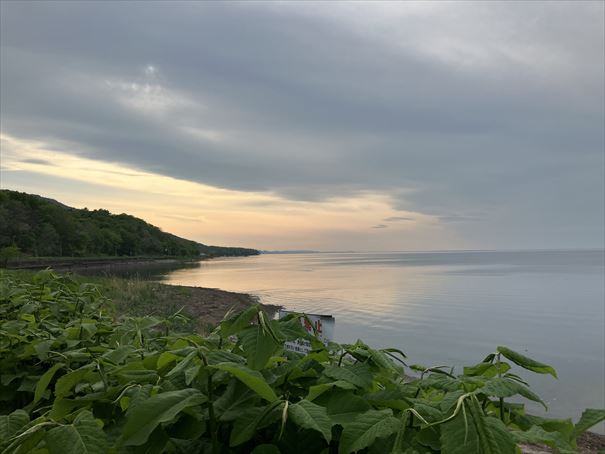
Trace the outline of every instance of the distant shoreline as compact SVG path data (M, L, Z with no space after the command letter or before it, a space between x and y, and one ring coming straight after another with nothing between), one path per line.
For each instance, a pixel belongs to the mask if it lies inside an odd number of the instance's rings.
M48 257L28 258L13 260L9 261L5 269L12 270L39 270L49 267L57 271L63 271L99 268L110 265L118 265L123 266L133 265L181 263L194 263L203 260L207 260L209 257L195 257L195 258L168 256L147 256L131 257L126 256L122 257Z

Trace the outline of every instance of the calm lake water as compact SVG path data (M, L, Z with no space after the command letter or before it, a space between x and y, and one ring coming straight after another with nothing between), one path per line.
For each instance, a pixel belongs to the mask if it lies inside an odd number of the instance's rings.
M427 365L470 365L478 362L498 345L504 345L554 366L560 375L558 381L549 376L532 376L530 382L549 405L549 415L559 417L572 416L576 421L584 407L605 407L605 251L450 252L404 253L337 253L264 255L252 257L215 259L157 276L160 281L172 284L212 287L258 295L264 303L276 304L301 312L331 314L336 317L336 342L353 342L358 338L375 347L395 346L406 352L411 363ZM531 405L532 412L541 413L540 407ZM597 431L605 432L602 424Z

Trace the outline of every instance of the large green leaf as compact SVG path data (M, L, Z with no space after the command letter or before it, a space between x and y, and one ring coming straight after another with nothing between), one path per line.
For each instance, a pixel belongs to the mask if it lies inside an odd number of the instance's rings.
M107 439L105 434L99 426L91 412L87 411L83 411L76 418L72 424L56 427L48 431L45 438L50 454L103 454L107 452Z
M152 431L161 423L172 421L185 408L199 405L207 401L207 397L198 390L189 388L175 391L171 391L155 395L137 405L129 414L123 429L122 436L123 445L140 445L146 442Z
M314 430L320 432L328 444L331 440L331 432L332 422L328 416L326 409L307 400L302 400L288 407L288 413L292 421L302 428Z
M258 395L245 385L238 380L231 380L226 389L222 394L214 400L213 404L215 413L221 421L230 421L236 419L245 409L249 408L253 405L253 401L258 399Z
M472 421L478 434L483 454L511 454L516 453L516 447L513 439L503 422L493 417L486 417L483 413L478 403L474 401L471 405L474 411L470 411L473 415Z
M191 352L176 365L165 377L171 377L176 375L182 372L184 372L187 367L197 356L198 352L195 350Z
M263 445L259 445L252 450L250 454L280 454L280 451L276 445L270 444L261 444Z
M185 440L185 439L192 440L200 438L206 430L206 422L197 417L186 413L184 413L179 416L178 420L167 429L167 432L170 438L175 438Z
M76 409L80 407L85 407L90 405L90 401L72 399L62 398L55 398L50 413L47 415L54 420L61 420Z
M548 365L534 360L519 353L502 346L498 346L497 351L507 358L512 361L516 364L524 368L540 374L549 374L556 378L557 376L555 369Z
M21 429L18 435L13 436L13 439L6 440L11 443L3 449L2 454L31 454L36 446L38 446L46 434L46 430L57 425L55 423L47 421L34 420L29 424ZM48 454L48 449L43 453Z
M102 355L103 358L115 364L118 364L124 361L129 355L135 351L134 347L130 345L125 345L117 347L113 350L108 351Z
M41 399L49 384L57 370L58 370L65 365L61 363L58 363L54 365L44 373L38 382L35 389L34 398L34 403L38 402Z
M253 407L242 411L235 421L231 432L229 445L232 447L239 445L246 442L253 436L256 431L257 426L260 422L265 412L265 408L257 407Z
M541 400L539 396L534 393L526 387L519 383L510 379L494 377L488 380L484 386L478 389L477 392L480 392L490 396L501 398L509 397L517 394L527 398L528 399L539 403L543 405L546 410L547 408L546 404Z
M375 393L368 394L365 396L366 400L375 406L384 407L400 410L404 410L410 407L410 402L402 389L398 388L392 388L379 391Z
M240 313L236 313L222 321L220 325L220 331L223 338L236 334L243 329L248 326L260 310L260 305L257 304L250 307Z
M585 409L578 423L574 426L573 436L575 437L586 431L592 427L605 419L605 409Z
M568 452L575 451L573 447L565 437L560 433L555 431L553 432L549 432L538 426L532 426L530 430L524 432L522 431L511 431L511 434L517 443L527 443L546 444L552 448L556 448L563 452Z
M368 349L371 359L378 367L386 369L396 369L392 359L388 355L381 351L372 349Z
M413 407L422 418L426 421L430 423L440 421L444 419L444 415L441 410L431 405L429 401L417 401Z
M574 425L570 418L564 419L556 419L544 418L532 415L522 414L523 415L512 413L511 415L513 418L516 425L519 425L519 428L523 430L527 430L533 425L541 427L548 432L558 432L560 433L570 440L574 431Z
M308 388L308 393L306 397L307 400L312 401L319 396L328 391L336 387L341 389L352 390L356 389L355 385L343 380L336 380L338 381L327 383L322 383L317 385L313 385Z
M234 363L227 362L218 364L213 367L230 373L263 398L271 402L277 400L278 398L274 391L267 383L262 375L258 371L252 370L243 365Z
M159 370L172 363L178 361L182 357L172 352L168 351L169 352L165 352L161 353L157 359L156 368Z
M274 422L279 418L278 404L277 402L264 407L255 407L249 408L241 413L239 417L235 420L228 444L232 447L242 444L249 440L262 428Z
M354 421L347 425L342 432L339 448L339 454L347 454L352 452L356 452L372 445L377 438L386 437L397 432L401 421L394 417L390 409L385 410L370 410L357 416Z
M255 325L246 328L239 332L238 336L244 351L247 361L247 366L255 370L259 370L263 369L270 357L274 355L281 346L268 332L259 325Z
M345 366L341 367L335 366L326 366L323 372L325 376L337 380L343 380L353 384L361 388L365 388L370 386L372 381L372 374L370 368L366 364L358 363L353 366Z
M439 403L440 410L445 413L449 413L449 411L453 406L457 404L459 398L467 393L462 390L457 390L446 394L443 398Z
M198 364L187 368L184 373L185 380L186 386L190 386L193 381L197 377L200 372L202 368L202 364Z
M516 454L515 444L505 425L499 419L485 416L476 399L466 399L463 404L457 416L447 422L440 425L441 435L442 454Z
M135 386L129 389L126 394L128 397L128 404L126 414L128 416L141 404L147 401L151 396L153 388L153 385L149 384L145 384L142 386Z
M440 425L441 439L441 450L442 454L481 454L481 450L478 437L475 429L469 420L468 409L467 402L463 403L464 409L457 414L454 418Z
M48 353L52 347L55 341L53 339L47 340L37 341L31 344L34 348L39 358L42 362L48 358Z
M422 380L418 380L413 383L420 387L424 389L431 388L439 389L448 392L452 392L463 388L461 378L453 378L447 375L441 373L437 373L436 370L427 377L426 375Z
M419 430L415 435L415 440L413 440L423 446L429 447L435 451L439 452L441 448L440 431L438 427L430 427Z
M80 368L68 373L64 375L58 379L55 385L55 394L57 398L63 397L69 394L74 386L82 382L84 378L92 369L93 365L89 364Z
M464 367L463 370L464 375L471 376L481 376L493 377L500 373L502 374L510 370L510 365L504 362L498 364L494 364L489 362L483 362L471 367Z
M162 426L158 426L150 435L147 442L143 445L129 450L122 450L120 454L132 453L133 454L165 454L166 450L166 445L170 438ZM179 440L175 438L172 440ZM184 439L179 441L185 441Z
M326 396L321 396L320 398L321 402L316 401L326 407L329 415L334 424L341 424L343 427L350 423L358 416L371 408L368 402L364 399L350 392L338 390L334 390Z
M395 437L393 441L393 445L391 449L391 454L403 454L408 452L409 441L413 432L412 430L408 430L408 425L410 420L411 414L410 412L404 412L401 414L399 427Z
M309 340L313 337L306 330L301 323L301 319L302 315L297 315L293 314L291 317L285 320L283 319L278 320L276 327L277 333L281 335L286 341L293 341L299 339L305 339Z
M29 423L29 414L23 410L19 409L7 415L0 415L0 449L4 448L8 444L8 440L19 432L25 425Z
M241 356L231 352L223 350L216 351L210 351L206 356L209 364L213 365L216 364L226 362L244 363L245 359Z

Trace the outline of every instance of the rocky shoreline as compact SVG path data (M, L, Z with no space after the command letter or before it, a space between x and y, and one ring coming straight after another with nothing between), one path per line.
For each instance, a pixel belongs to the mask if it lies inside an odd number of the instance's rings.
M260 303L258 297L249 294L232 292L211 288L158 284L159 288L160 294L172 299L177 305L181 304L186 307L189 313L208 324L216 325L222 320L227 311L231 310L238 312L243 310L252 304ZM274 305L261 304L262 309L270 316L273 316L281 307Z

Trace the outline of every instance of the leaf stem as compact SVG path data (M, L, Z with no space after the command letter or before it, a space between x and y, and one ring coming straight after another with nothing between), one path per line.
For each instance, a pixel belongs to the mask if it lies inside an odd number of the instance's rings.
M500 418L502 422L505 422L504 411L504 398L500 396L499 400ZM500 379L502 375L501 373L501 369L500 364L501 366L500 359L501 355L499 352L496 356L497 367L498 371L498 376Z
M213 402L213 397L212 393L213 389L212 374L208 368L208 362L206 356L198 349L198 354L207 370L207 390L209 406L208 405L209 415L209 429L211 437L212 445L212 454L219 454L219 448L217 435L216 422L216 418L214 413Z

